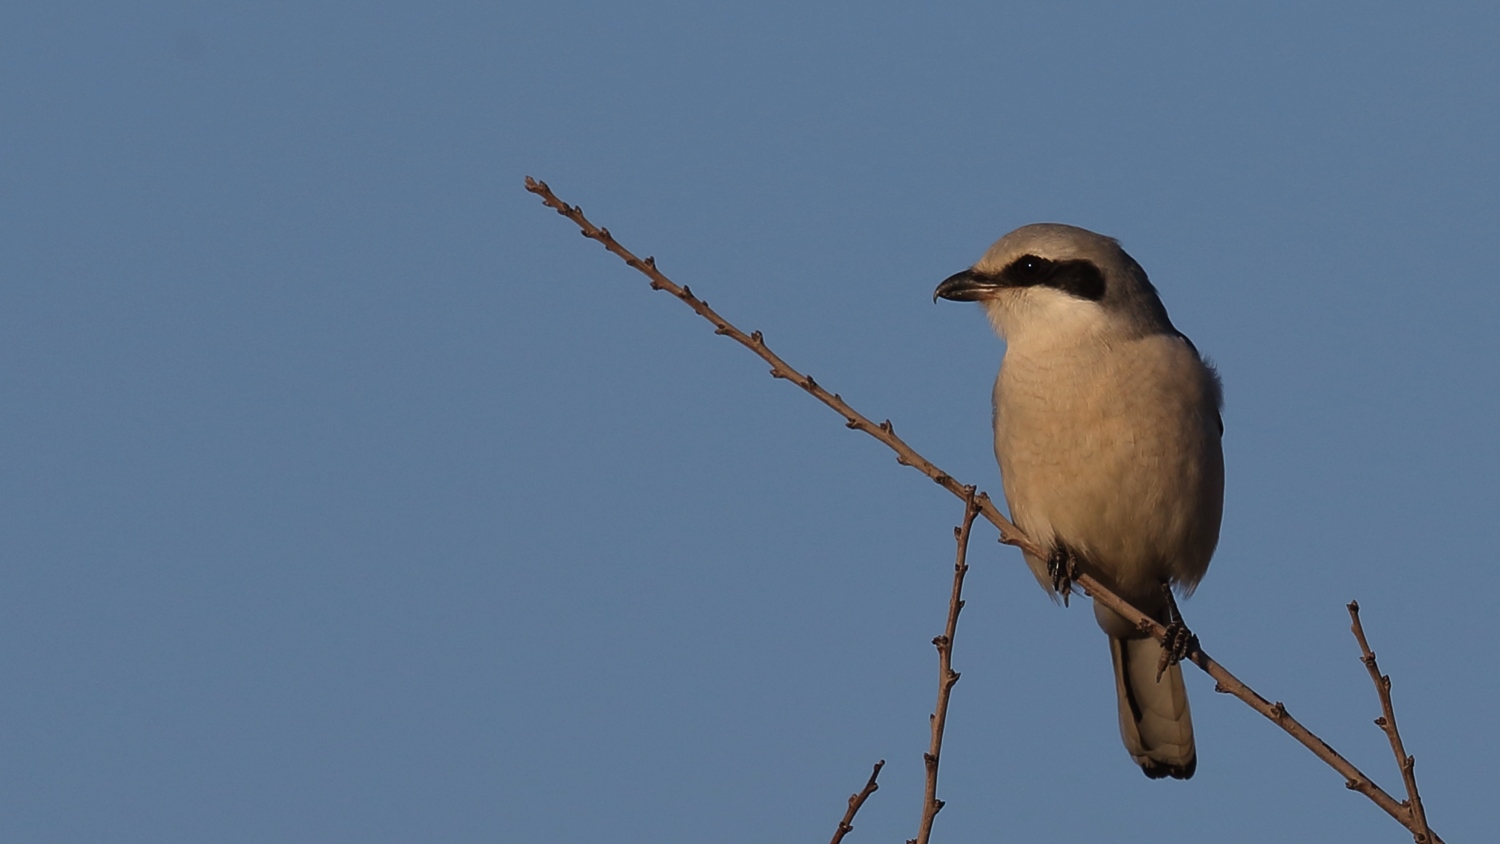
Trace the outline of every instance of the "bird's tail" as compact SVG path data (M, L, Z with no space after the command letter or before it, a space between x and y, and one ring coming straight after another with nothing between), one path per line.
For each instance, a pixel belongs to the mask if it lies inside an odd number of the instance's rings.
M1150 637L1122 638L1111 635L1109 640L1117 690L1121 736L1128 751L1147 776L1153 779L1169 777L1188 780L1196 769L1196 755L1189 704L1180 665L1172 664L1156 679L1163 646Z

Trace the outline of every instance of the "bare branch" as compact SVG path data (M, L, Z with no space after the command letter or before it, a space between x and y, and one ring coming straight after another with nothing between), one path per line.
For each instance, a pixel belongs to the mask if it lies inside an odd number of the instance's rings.
M1426 844L1434 838L1427 824L1425 813L1418 791L1414 770L1414 757L1407 755L1397 727L1390 691L1391 683L1389 676L1381 674L1374 653L1370 648L1362 627L1357 600L1346 605L1351 618L1351 629L1362 651L1361 660L1367 669L1376 688L1382 706L1383 716L1374 721L1387 735L1403 778L1408 797L1402 804L1411 817L1407 827L1412 830L1416 844Z
M760 331L746 333L730 323L692 293L688 286L678 286L658 270L652 257L641 259L617 242L606 229L596 227L584 217L580 209L558 199L546 184L527 177L525 189L540 196L546 205L574 222L584 236L597 241L627 264L647 276L652 289L668 291L715 326L715 333L729 337L744 346L770 364L772 376L795 384L844 417L847 427L865 432L895 451L899 463L915 468L961 499L965 497L964 486L919 454L896 435L889 420L875 423L849 406L839 395L830 392L788 364L768 348ZM1029 553L1045 558L1048 553L1036 545L1004 517L986 496L981 513L1001 531L1001 542L1018 546Z
M873 767L872 773L863 789L859 792L850 796L847 810L831 840L831 844L839 844L847 833L853 830L852 821L867 798L879 787L876 781L885 761L880 759Z
M715 333L732 337L771 365L771 375L792 382L844 417L848 428L862 431L895 450L898 463L915 468L959 498L966 499L966 487L926 459L895 435L890 421L874 423L774 354L766 345L759 330L746 335L694 296L686 286L678 286L658 271L653 258L640 259L617 242L606 229L597 227L585 218L580 209L558 199L544 182L526 177L525 188L540 197L546 205L577 224L584 236L596 241L649 278L651 288L668 291L715 325ZM1276 724L1345 778L1347 788L1360 792L1415 834L1423 833L1407 809L1293 717L1280 702L1271 704L1196 646L1189 650L1188 659L1216 680L1216 690L1233 695ZM1072 583L1159 641L1166 638L1166 628L1134 607L1086 572L1077 572ZM1013 545L1038 558L1047 559L1050 554L1003 516L988 496L981 495L979 512L999 529L1002 542ZM1443 844L1442 839L1429 831L1433 844Z
M939 764L951 691L961 675L952 670L952 655L959 615L963 607L962 588L968 569L966 557L973 522L980 511L985 494L976 492L975 486L965 488L965 514L961 525L954 530L957 548L950 602L945 632L932 640L939 654L939 680L935 710L931 718L931 737L929 750L924 756L926 779L924 806L918 838L909 840L907 844L929 844L932 827L937 814L946 804L936 797Z
M1282 702L1271 703L1207 655L1201 648L1194 646L1186 657L1216 681L1216 691L1229 694L1241 700L1281 728L1345 778L1347 788L1361 793L1415 834L1419 831L1405 806L1379 787L1356 767L1289 714ZM1107 589L1097 587L1090 577L1078 576L1077 581L1094 600L1103 603L1141 629L1161 641L1165 638L1166 628ZM1433 844L1442 844L1442 839L1429 831Z

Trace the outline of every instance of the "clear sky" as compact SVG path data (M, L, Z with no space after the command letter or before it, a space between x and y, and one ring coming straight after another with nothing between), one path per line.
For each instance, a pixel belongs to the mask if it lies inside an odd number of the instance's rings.
M959 478L999 492L989 441L988 391L1003 348L973 306L931 302L932 288L1018 224L1059 220L1117 236L1150 273L1177 325L1217 362L1226 387L1227 502L1222 541L1206 580L1183 609L1211 655L1290 710L1394 794L1401 788L1343 604L1360 599L1435 826L1449 841L1484 840L1500 823L1498 639L1500 316L1500 8L1494 4L882 3L510 3L13 3L0 16L0 833L4 841L825 841L875 759L889 761L848 842L898 842L914 834L959 503L765 368L522 191L535 175L719 309ZM1403 841L1403 830L1277 729L1188 668L1201 762L1191 782L1147 782L1120 747L1106 645L1084 602L1054 608L1011 550L977 529L942 779L936 841Z

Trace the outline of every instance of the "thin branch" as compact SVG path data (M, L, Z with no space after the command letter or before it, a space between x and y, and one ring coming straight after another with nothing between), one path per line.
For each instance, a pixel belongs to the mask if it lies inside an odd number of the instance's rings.
M1374 652L1370 648L1361 623L1357 601L1351 601L1347 606L1352 622L1351 629L1362 651L1361 660L1367 669L1376 688L1382 706L1383 716L1374 721L1387 735L1404 781L1408 798L1402 805L1408 810L1412 823L1407 826L1412 830L1416 844L1427 844L1432 838L1418 790L1414 769L1414 757L1407 755L1397 727L1390 691L1392 685L1389 675L1381 675Z
M1347 788L1361 793L1414 834L1421 832L1404 805L1382 789L1329 745L1290 715L1282 702L1271 703L1206 654L1195 641L1186 658L1216 680L1216 691L1229 694L1241 700L1281 728L1345 778ZM1165 627L1113 593L1080 576L1077 580L1094 600L1104 604L1159 641L1165 638ZM1442 838L1429 831L1433 844L1442 844Z
M886 761L880 759L873 767L872 773L863 789L859 792L850 796L847 810L831 840L831 844L839 844L847 833L853 830L852 821L859 810L868 797L879 788L876 779Z
M544 203L575 223L585 237L595 240L630 266L648 277L652 289L668 291L714 325L716 333L730 337L770 364L772 376L795 384L841 415L847 427L865 432L886 445L896 453L898 463L915 468L961 499L965 497L964 486L919 454L896 435L889 420L875 423L849 406L838 394L830 392L788 364L768 348L760 331L745 332L730 323L692 293L686 285L679 286L659 271L652 256L641 259L617 242L605 228L596 227L586 219L579 207L571 206L557 198L546 184L526 177L526 189L542 198ZM1001 531L1001 541L1045 559L1049 553L1036 545L1002 515L986 496L981 513Z
M675 284L657 269L653 258L640 259L616 241L605 228L595 227L576 206L571 206L556 197L545 183L526 177L525 188L540 197L544 203L576 224L584 236L594 240L648 278L653 289L666 290L713 324L716 333L731 337L771 365L771 376L792 382L844 417L847 427L869 434L896 452L898 463L913 467L959 498L965 499L965 486L933 464L895 435L889 419L876 425L844 401L786 363L767 347L759 330L747 334L727 321L684 286ZM1233 695L1276 724L1344 777L1348 788L1361 793L1414 833L1422 832L1402 805L1290 715L1282 704L1268 702L1203 652L1195 643L1187 658L1217 681L1216 690ZM1073 584L1161 642L1165 639L1166 629L1083 571L1073 577ZM1046 560L1050 555L1003 516L987 495L980 502L980 513L1000 530L1000 540L1036 557ZM1432 832L1432 844L1443 844L1442 839Z
M939 654L939 680L935 710L930 720L931 726L930 750L924 754L926 777L924 806L918 838L909 840L907 844L929 844L932 827L937 814L946 804L936 797L939 764L951 691L960 677L959 673L952 670L952 655L959 615L965 603L962 598L963 583L969 567L966 558L972 525L982 506L982 500L987 498L984 493L976 494L975 486L966 486L965 491L965 512L962 524L954 530L957 548L948 616L944 633L932 640Z

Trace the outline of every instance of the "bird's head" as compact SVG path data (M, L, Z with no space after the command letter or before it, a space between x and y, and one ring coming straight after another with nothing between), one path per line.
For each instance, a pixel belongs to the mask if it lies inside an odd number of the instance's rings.
M934 291L934 298L980 302L998 333L1012 345L1033 334L1057 340L1075 336L1138 336L1175 331L1146 273L1113 239L1078 227L1048 222L1020 227L996 241L975 265L944 280Z

